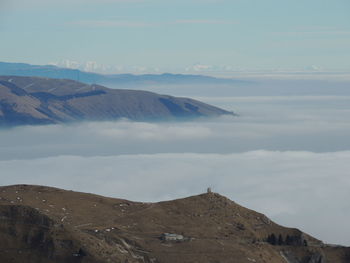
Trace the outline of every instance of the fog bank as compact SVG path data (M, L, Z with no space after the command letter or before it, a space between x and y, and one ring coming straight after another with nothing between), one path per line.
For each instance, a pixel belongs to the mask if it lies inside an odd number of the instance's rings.
M226 117L211 119L201 119L191 122L170 122L156 123L134 122L123 120L112 122L87 122L68 125L26 126L0 130L0 184L39 184L141 201L158 201L202 193L210 185L214 190L247 207L264 213L280 224L299 228L329 243L350 245L350 230L348 226L350 215L350 181L348 173L350 169L350 96L312 96L296 96L200 97L205 101L238 113L239 117Z
M350 179L348 175L350 168L350 152L317 153L296 151L292 152L253 151L244 153L228 154L195 154L191 153L181 154L126 155L103 157L60 156L30 160L20 160L0 161L1 185L16 184L40 184L116 197L142 201L158 201L182 197L202 193L210 185L214 190L247 207L264 213L280 224L292 227L297 227L329 243L338 243L350 245L350 230L348 226L348 220L350 216Z

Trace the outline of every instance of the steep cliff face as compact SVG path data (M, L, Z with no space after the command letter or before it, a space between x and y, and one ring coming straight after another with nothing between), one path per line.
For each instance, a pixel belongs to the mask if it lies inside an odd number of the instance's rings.
M0 124L35 124L56 123L83 120L113 120L121 118L126 118L134 120L165 120L204 117L210 117L233 113L221 109L198 101L186 98L179 98L143 91L115 89L109 89L105 87L97 85L88 85L70 80L47 79L30 77L8 77L4 76L0 78Z
M279 226L261 214L245 208L218 194L210 193L177 200L157 203L141 203L39 186L18 185L0 188L0 257L8 262L154 262L178 263L191 262L218 262L299 263L350 263L350 248L327 246L320 241L296 229Z
M75 240L74 234L66 230L64 226L53 220L44 214L39 212L35 209L28 206L18 205L2 205L0 208L0 230L1 234L0 243L0 253L2 262L76 262L80 262L82 257L87 255L82 249L79 241Z

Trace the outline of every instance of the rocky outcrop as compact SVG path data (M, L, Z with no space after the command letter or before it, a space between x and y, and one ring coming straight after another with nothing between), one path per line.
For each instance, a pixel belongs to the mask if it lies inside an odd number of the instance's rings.
M307 262L310 263L326 263L326 261L325 256L318 252L313 254L312 255L309 261Z
M45 215L28 206L14 205L2 205L0 208L0 230L1 234L0 243L0 253L2 262L75 262L79 262L86 254L80 246L79 242L74 239L61 223L56 222Z

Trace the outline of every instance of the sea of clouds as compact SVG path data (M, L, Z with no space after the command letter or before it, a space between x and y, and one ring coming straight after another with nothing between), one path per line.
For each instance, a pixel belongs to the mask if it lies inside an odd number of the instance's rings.
M350 216L350 139L350 96L258 96L228 97L200 97L203 101L235 111L239 117L230 116L186 122L147 123L124 120L112 122L86 122L68 125L26 126L0 130L0 161L1 185L20 184L39 184L140 201L159 201L203 193L209 185L214 190L247 207L263 213L282 225L299 228L329 243L350 245L350 230L348 223Z

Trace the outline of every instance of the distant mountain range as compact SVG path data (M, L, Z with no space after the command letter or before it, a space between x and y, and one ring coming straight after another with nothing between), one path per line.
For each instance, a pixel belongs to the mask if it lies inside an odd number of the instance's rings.
M50 65L33 65L21 63L14 63L0 62L0 75L25 76L32 76L62 79L69 79L88 84L115 85L125 85L129 84L133 85L170 84L224 84L245 83L246 81L232 79L216 78L207 76L199 75L175 74L166 73L162 74L146 74L142 75L126 74L119 74L105 75L82 71L75 69L62 68Z
M65 262L98 263L114 262L131 263L255 263L350 263L350 248L325 244L313 237L297 229L280 226L262 214L243 207L223 196L212 192L181 199L156 203L143 203L76 192L41 186L17 185L0 187L0 254L1 262L21 263L26 262L57 263ZM332 228L331 222L326 228Z
M90 85L72 80L62 79L54 79L34 77L0 76L0 125L44 124L70 122L84 120L113 120L121 118L127 118L133 120L168 120L183 119L201 117L210 117L233 113L198 101L187 98L180 98L144 91L121 89L110 89L103 86L94 84Z

